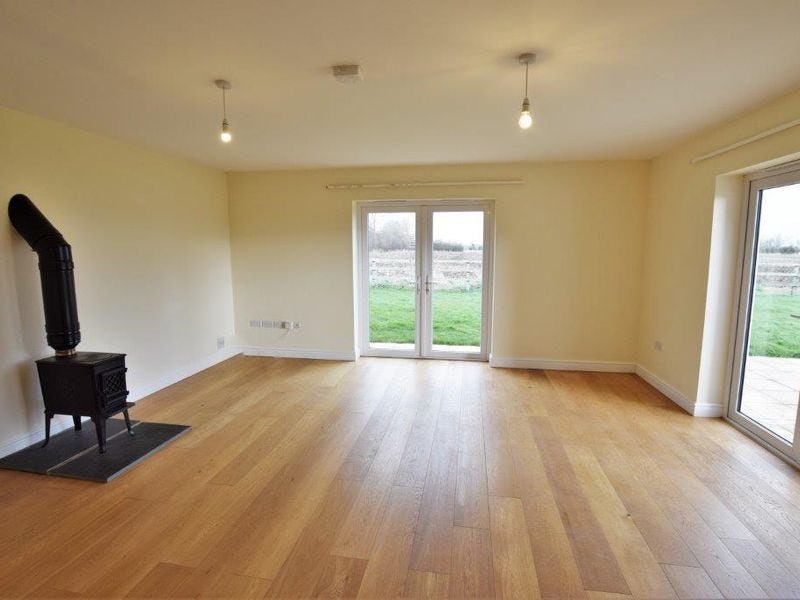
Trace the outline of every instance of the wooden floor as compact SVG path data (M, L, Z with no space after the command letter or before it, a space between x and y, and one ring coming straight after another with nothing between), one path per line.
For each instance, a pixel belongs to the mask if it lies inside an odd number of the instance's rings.
M800 597L800 475L721 420L691 418L633 375L491 369L483 363L371 359L350 363L237 357L141 401L132 414L137 419L193 424L194 430L113 483L107 485L0 471L0 596L81 597L384 597L711 598Z

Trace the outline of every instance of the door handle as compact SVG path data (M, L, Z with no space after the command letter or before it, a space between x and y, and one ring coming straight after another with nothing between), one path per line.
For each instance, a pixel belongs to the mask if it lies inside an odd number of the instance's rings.
M426 294L429 294L431 290L431 286L432 282L430 281L429 276L426 275L425 282L425 288Z

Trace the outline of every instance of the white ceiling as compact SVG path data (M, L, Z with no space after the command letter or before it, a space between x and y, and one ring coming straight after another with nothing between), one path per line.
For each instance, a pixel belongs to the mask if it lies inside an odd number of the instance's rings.
M0 103L229 170L315 166L651 157L691 133L796 87L800 81L800 0L225 0L0 0ZM540 51L541 61L531 69L531 98L536 121L532 129L522 132L516 125L525 72L513 56L529 49ZM228 111L235 142L225 147L219 142L220 96L212 81L219 76L232 80ZM354 86L334 82L328 67L341 62L360 62L366 80Z

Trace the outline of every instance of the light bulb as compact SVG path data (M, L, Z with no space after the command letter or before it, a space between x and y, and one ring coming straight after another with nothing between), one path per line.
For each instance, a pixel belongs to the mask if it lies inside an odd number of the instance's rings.
M223 143L229 143L232 139L232 135L229 130L229 124L227 120L228 119L224 119L222 123L222 127L220 135L220 138Z
M522 109L518 121L519 127L523 129L527 129L531 127L533 120L530 110L530 104L528 98L525 98L522 105Z

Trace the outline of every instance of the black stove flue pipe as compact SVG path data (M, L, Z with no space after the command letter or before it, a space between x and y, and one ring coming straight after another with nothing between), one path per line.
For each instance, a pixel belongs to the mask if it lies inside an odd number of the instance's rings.
M57 355L67 356L73 354L81 339L77 308L71 248L60 233L37 208L28 197L22 194L17 194L9 201L8 212L10 220L15 228L38 255L48 345L55 349Z

